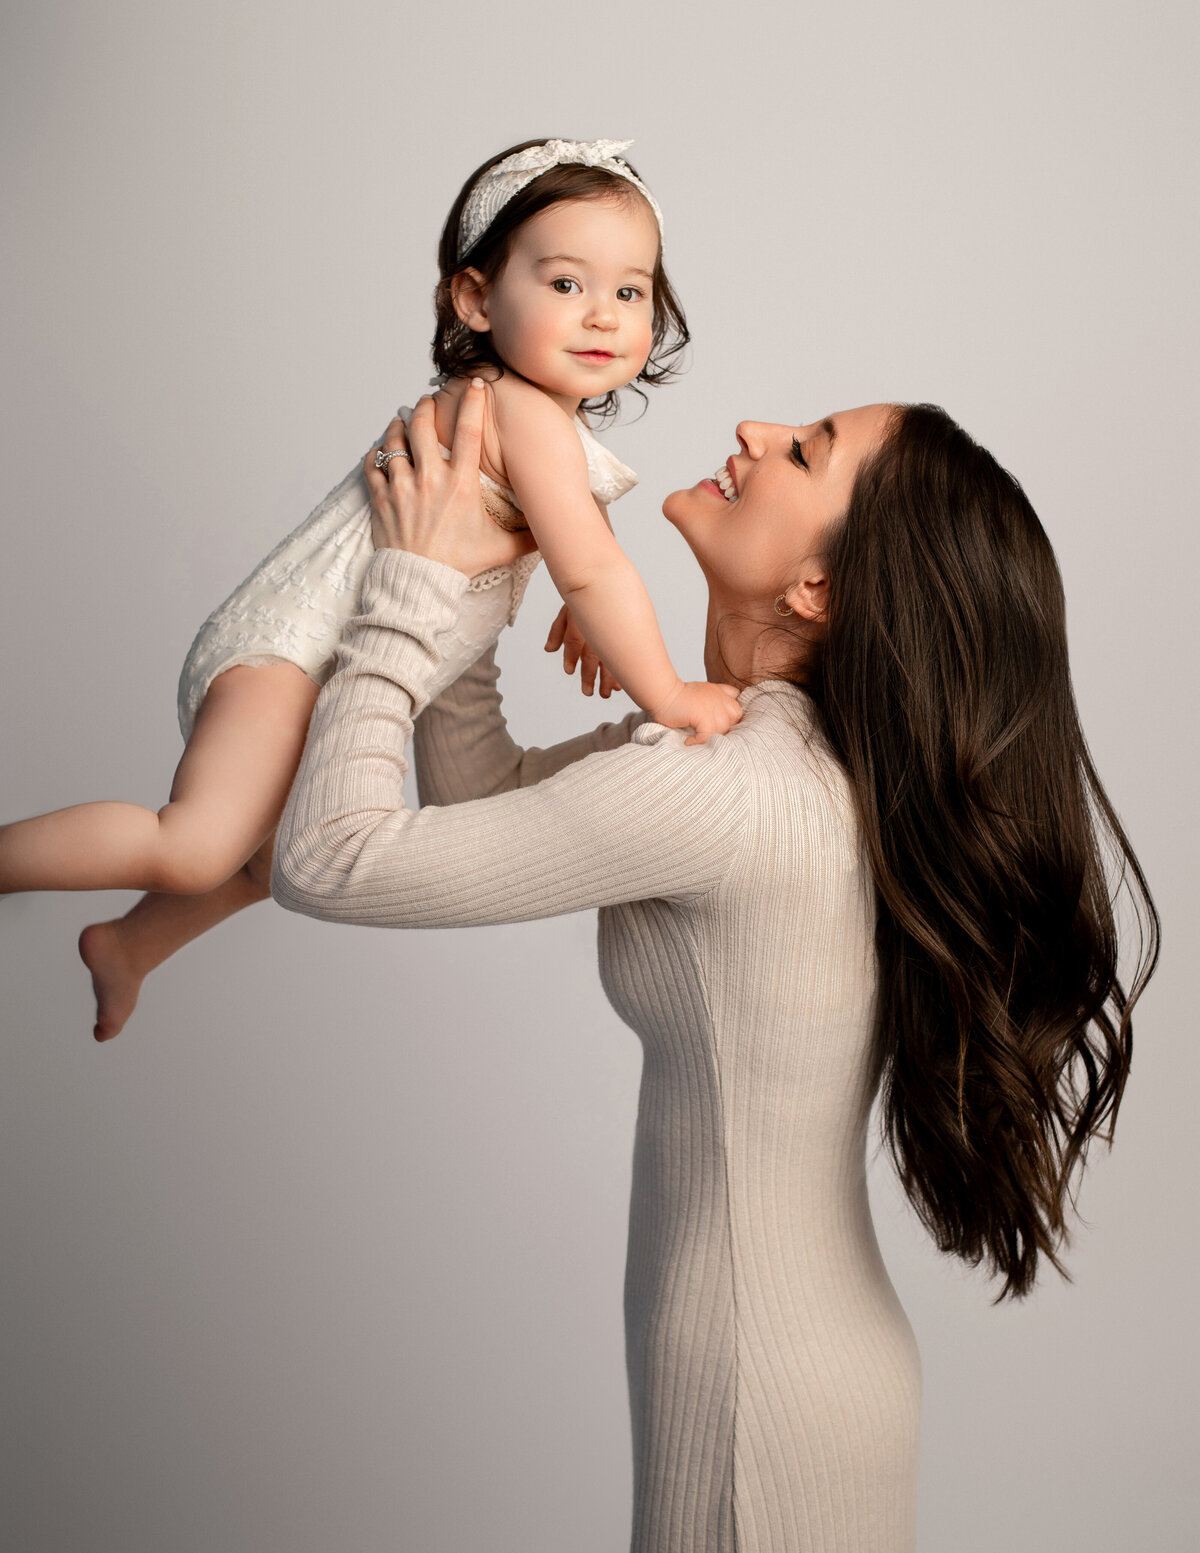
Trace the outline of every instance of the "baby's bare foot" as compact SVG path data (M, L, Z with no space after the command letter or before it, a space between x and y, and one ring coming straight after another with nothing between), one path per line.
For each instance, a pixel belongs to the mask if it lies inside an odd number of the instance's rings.
M93 1033L97 1041L109 1040L121 1031L136 1006L143 977L134 967L121 943L118 920L90 925L82 931L78 944L80 956L91 974L97 1005L97 1017Z

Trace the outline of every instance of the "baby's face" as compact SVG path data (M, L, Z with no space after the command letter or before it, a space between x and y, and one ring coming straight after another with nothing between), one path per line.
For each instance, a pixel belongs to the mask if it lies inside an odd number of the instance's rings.
M483 311L499 355L513 370L552 393L576 399L592 398L631 382L641 370L650 352L653 326L652 277L659 246L658 224L645 201L635 194L630 200L577 200L557 203L530 219L516 232L507 264L487 293Z

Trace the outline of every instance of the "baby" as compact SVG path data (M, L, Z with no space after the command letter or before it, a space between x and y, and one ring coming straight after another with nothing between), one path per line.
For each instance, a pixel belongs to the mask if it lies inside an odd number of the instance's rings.
M441 233L433 358L437 366L436 423L443 452L452 439L460 399L471 377L483 377L488 391L480 477L483 506L504 528L529 528L565 605L550 639L591 647L605 669L602 691L619 683L655 721L706 737L728 731L742 715L732 687L679 679L667 654L646 589L612 534L605 507L637 480L591 433L583 413L612 414L621 387L663 381L688 332L663 268L661 212L632 167L618 155L630 142L531 142L490 159L464 185ZM353 612L372 547L366 485L358 466L208 619L193 643L180 678L179 713L186 744L167 805L157 812L127 803L92 802L0 827L0 890L130 888L150 891L125 917L84 929L79 946L97 992L96 1038L115 1036L133 1009L143 977L184 943L267 892L273 834L297 765L317 690L331 674L342 626ZM432 695L455 679L514 617L537 553L471 581L477 600L442 653Z

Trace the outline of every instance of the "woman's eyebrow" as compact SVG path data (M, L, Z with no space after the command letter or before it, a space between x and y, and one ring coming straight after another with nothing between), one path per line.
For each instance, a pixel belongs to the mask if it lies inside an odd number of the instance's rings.
M817 426L817 435L824 434L826 440L824 447L824 462L827 466L837 435L836 426L831 418L826 418ZM816 437L805 438L805 444L816 441Z

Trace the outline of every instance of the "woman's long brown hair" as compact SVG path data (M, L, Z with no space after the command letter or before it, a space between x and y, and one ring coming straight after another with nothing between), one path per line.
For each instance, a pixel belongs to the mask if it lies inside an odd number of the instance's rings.
M826 633L799 675L819 707L827 737L850 777L876 891L883 1127L905 1190L940 1248L1003 1276L1000 1298L1029 1292L1043 1254L1061 1273L1074 1180L1094 1136L1110 1142L1132 1055L1131 1011L1158 958L1159 921L1141 868L1095 770L1079 722L1069 675L1063 587L1051 545L1019 483L935 405L898 406L883 446L860 471L847 513L825 542L830 591ZM1135 906L1137 951L1128 989L1119 975L1116 898L1123 887Z

